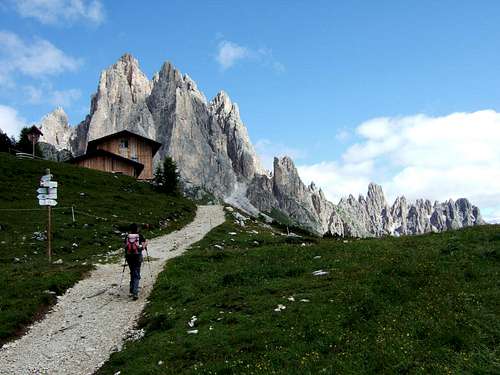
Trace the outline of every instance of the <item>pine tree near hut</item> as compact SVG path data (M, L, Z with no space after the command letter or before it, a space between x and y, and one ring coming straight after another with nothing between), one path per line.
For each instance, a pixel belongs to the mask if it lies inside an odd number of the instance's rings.
M165 193L169 195L179 195L179 175L175 161L170 157L166 156L162 164L158 166L155 172L154 183L155 188L159 191Z

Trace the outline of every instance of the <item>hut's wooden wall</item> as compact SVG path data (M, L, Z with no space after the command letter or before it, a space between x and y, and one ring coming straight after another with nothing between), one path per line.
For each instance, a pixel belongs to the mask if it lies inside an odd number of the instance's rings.
M115 159L111 157L105 156L93 156L86 159L77 161L75 164L84 167L103 171L108 172L120 172L129 176L136 177L135 170L133 166L126 163L120 160Z
M152 147L150 144L143 140L132 135L128 135L106 140L96 146L98 150L99 148L138 162L144 165L144 169L138 177L140 179L153 179L153 170ZM121 148L122 140L126 140L128 143L128 148Z

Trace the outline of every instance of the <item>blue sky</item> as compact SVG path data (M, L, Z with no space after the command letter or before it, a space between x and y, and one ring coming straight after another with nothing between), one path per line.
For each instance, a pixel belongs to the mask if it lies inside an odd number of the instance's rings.
M192 77L209 99L223 88L237 104L250 135L266 164L274 153L287 153L294 157L305 180L316 179L333 200L348 193L365 193L367 181L374 180L385 187L390 198L403 193L411 197L424 196L434 199L468 196L486 210L490 218L500 218L499 196L483 189L485 184L500 191L500 176L494 172L500 164L500 155L493 150L500 140L496 115L500 101L500 22L500 3L496 1L313 1L263 1L241 2L213 1L160 1L154 2L78 0L0 0L0 104L7 115L0 116L0 129L24 122L35 122L57 105L63 105L73 125L82 120L88 109L90 95L95 91L100 71L116 61L125 52L133 53L149 78L167 60ZM471 172L483 171L476 184L463 182ZM480 120L483 138L469 144L469 134L476 135ZM443 162L415 163L430 154ZM478 158L470 147L493 151ZM428 136L416 137L405 136L426 129ZM449 139L443 129L463 135ZM400 147L413 151L401 159ZM456 126L454 113L465 113ZM452 149L458 155L446 153L442 149ZM454 177L445 174L455 168Z

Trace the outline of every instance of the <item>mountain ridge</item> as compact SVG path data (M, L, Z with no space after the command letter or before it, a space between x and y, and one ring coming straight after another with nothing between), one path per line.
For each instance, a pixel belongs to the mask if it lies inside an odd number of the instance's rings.
M322 190L311 184L307 186L302 181L292 159L287 156L274 159L273 171L266 171L262 166L248 135L247 129L241 119L238 105L232 102L228 94L222 90L209 102L188 74L183 74L167 61L150 81L141 70L138 61L130 54L124 54L117 62L101 72L96 93L91 98L90 112L80 124L71 128L61 107L43 118L40 125L44 134L42 141L52 145L58 151L68 149L74 156L84 153L88 141L125 129L161 142L162 146L154 158L156 164L167 155L176 160L185 190L201 189L252 214L265 213L270 214L274 210L281 211L293 221L318 234L360 237L414 234L440 231L484 223L479 210L466 199L432 204L427 199L408 204L405 197L398 198L390 207L387 203L381 187L373 183L369 184L367 196L342 198L337 205L327 200Z

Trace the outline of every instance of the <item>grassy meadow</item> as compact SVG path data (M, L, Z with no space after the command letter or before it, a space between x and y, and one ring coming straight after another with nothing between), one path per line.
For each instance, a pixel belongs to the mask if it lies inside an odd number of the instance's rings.
M0 344L22 332L26 325L38 317L68 288L90 271L95 263L109 261L121 246L121 233L127 229L130 223L135 222L143 225L143 232L148 238L180 228L194 218L195 206L191 201L179 197L170 197L154 192L149 184L137 181L133 178L86 169L67 164L35 160L18 160L9 155L0 153L0 286L0 340ZM48 241L36 238L35 232L45 232L47 220L47 209L40 210L36 196L40 178L46 168L50 168L54 180L58 182L58 204L53 212L53 261L62 260L62 264L49 264L46 252ZM75 223L72 218L71 209L63 208L72 206L75 210Z
M257 222L248 221L245 229L238 226L229 219L181 256L168 262L154 289L139 326L145 330L145 336L138 341L127 343L123 351L114 354L97 374L195 374L353 374L379 373L412 374L491 374L500 372L500 227L491 225L444 233L410 237L356 240L345 240L287 237ZM329 272L321 276L314 276L313 271ZM192 327L188 326L194 315L197 319Z

